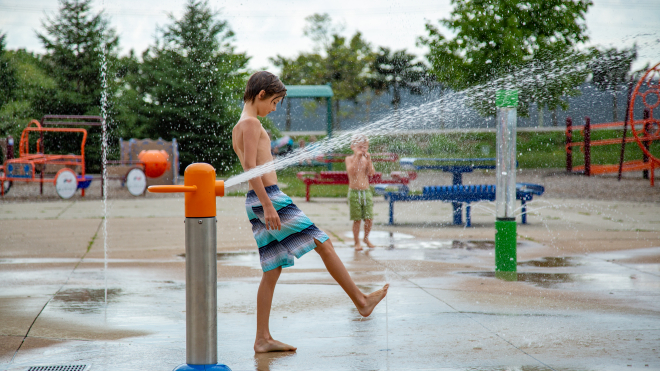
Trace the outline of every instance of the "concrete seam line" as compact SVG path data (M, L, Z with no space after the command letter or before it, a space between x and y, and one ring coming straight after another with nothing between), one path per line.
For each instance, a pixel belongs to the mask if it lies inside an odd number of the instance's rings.
M73 201L58 214L55 218L55 219L59 219L59 217L76 203L76 201Z
M597 259L607 263L611 263L623 267L643 273L651 275L656 277L660 277L660 275L645 271L639 269L625 264L616 262L613 260L609 260L601 258L595 257L595 259ZM582 256L587 256L587 253ZM588 256L591 257L593 256Z
M26 333L18 347L14 353L9 363L12 364L15 358L28 336L32 328L41 314L45 309L50 302L63 288L67 284L71 277L73 273L86 256L90 249L86 249L86 251L70 272L65 281L57 290L47 301L41 309L30 325ZM94 241L103 223L103 219L102 219L92 239Z
M418 284L405 277L376 260L372 257L368 256L371 260L375 262L379 265L386 268L391 270L395 274L400 277L404 280L409 282L429 295L434 298L440 301L458 313L464 315L470 319L478 324L489 332L507 343L513 347L526 355L541 364L545 366L554 371L558 371L540 360L516 346L508 340L499 335L498 333L492 330L471 316L466 312L457 309L447 302L429 292L424 288Z

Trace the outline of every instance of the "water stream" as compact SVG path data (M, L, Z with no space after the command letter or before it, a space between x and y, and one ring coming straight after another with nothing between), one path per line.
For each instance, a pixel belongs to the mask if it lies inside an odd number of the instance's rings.
M107 281L108 253L108 248L107 244L108 236L107 226L108 212L107 202L108 192L107 165L107 150L108 148L107 133L107 64L105 43L103 44L101 66L101 70L102 90L100 104L101 111L102 137L102 184L103 216L102 222L103 224L103 238L104 260L104 303L107 308L107 294L108 296Z

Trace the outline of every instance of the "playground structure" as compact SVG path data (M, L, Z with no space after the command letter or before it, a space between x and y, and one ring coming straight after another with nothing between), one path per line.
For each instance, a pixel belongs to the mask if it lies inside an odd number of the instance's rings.
M157 140L132 138L127 141L119 139L120 161L108 161L107 174L109 179L121 180L131 194L135 196L143 195L148 186L157 185L174 185L178 183L179 163L178 143L175 138L168 142L161 138Z
M660 104L660 63L645 72L633 89L632 81L629 86L628 100L625 120L621 122L616 122L592 124L589 117L585 117L583 125L573 126L572 118L568 117L566 121L566 170L570 173L580 173L587 176L610 173L618 173L620 181L622 172L642 171L645 179L650 179L650 185L654 186L655 169L660 167L660 160L649 151L653 142L660 139L660 120L654 117L654 111ZM620 145L620 159L618 164L593 164L591 154L592 146ZM622 138L591 140L591 135L594 130L611 129L614 128L622 128ZM641 159L624 161L625 149L625 143L637 143L643 154ZM584 154L584 165L574 166L572 155L573 147L578 147ZM574 130L580 130L584 141L578 142L573 142L573 134ZM635 105L642 106L642 110L635 110ZM633 136L627 135L629 129Z
M32 120L23 131L19 143L19 158L9 157L9 150L4 163L0 168L0 195L4 195L13 182L19 181L40 183L40 190L43 194L43 183L53 183L59 196L65 199L72 197L79 188L84 198L86 189L92 181L92 177L85 174L85 144L87 137L87 130L80 128L50 128L41 126L50 118L71 118L71 116L44 116L41 121ZM80 154L45 154L45 147L44 134L49 132L70 133L82 134ZM39 133L39 137L36 141L36 149L35 153L30 153L30 133ZM74 118L86 120L94 120L101 119L97 116L79 116ZM79 124L93 125L97 122L84 122ZM47 122L51 124L69 124L58 122Z
M349 185L348 175L346 171L323 171L319 172L301 172L297 173L297 177L306 184L306 201L310 201L310 189L312 185ZM404 172L396 171L390 173L390 179L384 179L382 173L377 172L369 178L369 184L397 184L405 186L412 180L416 179L417 175L416 172ZM329 164L333 163L344 162L348 154L327 154L318 157L318 160ZM398 155L391 153L374 153L372 156L372 162L396 162L398 159Z
M5 163L0 167L0 195L4 196L15 181L40 183L40 194L43 194L43 183L53 183L59 196L65 199L72 197L79 188L83 197L92 180L98 179L103 183L103 176L96 177L86 174L85 163L85 148L87 137L87 130L83 128L47 127L52 125L63 126L101 126L101 116L61 115L44 115L40 121L32 120L23 131L19 143L19 158L14 158L14 147L12 137L0 142L3 151ZM120 139L120 161L107 161L107 164L102 164L102 173L107 171L107 179L119 179L132 195L137 196L144 194L147 186L161 184L176 184L178 180L179 165L178 146L174 138L170 143L159 139L155 141L148 139L124 141ZM77 133L82 134L80 154L46 154L46 139L43 133ZM31 133L38 133L35 151L30 153ZM33 147L35 144L34 137L32 137Z

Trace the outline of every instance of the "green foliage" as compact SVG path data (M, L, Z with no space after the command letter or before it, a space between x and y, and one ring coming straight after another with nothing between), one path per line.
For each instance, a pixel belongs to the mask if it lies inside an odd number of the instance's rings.
M450 18L441 20L441 24L457 34L453 39L447 39L434 24L426 23L428 37L420 38L419 43L430 48L428 58L439 81L458 91L496 81L499 88L520 89L519 115L527 116L530 102L553 109L559 106L567 109L567 102L560 100L562 96L577 94L576 87L587 78L587 70L574 67L586 60L586 54L577 51L576 46L588 40L584 20L587 11L592 2L588 0L533 0L525 2L514 0L451 0L454 5ZM468 91L470 103L484 115L494 115L495 107L492 103L496 86L489 86L487 91ZM536 77L532 82L530 76Z
M628 81L632 64L637 57L637 48L634 46L628 49L617 50L616 48L610 48L602 50L597 49L593 51L594 57L590 65L592 72L592 83L598 88L603 91L611 90L615 90Z
M388 48L380 47L378 52L371 67L373 72L370 78L370 85L375 91L378 94L392 89L393 95L392 105L397 109L401 100L400 93L401 88L409 90L411 94L421 94L423 85L428 85L429 79L428 69L426 65L420 61L412 62L416 59L415 55L407 53L405 49L393 52Z
M14 95L14 91L17 86L17 82L16 71L10 60L7 56L5 50L6 44L5 39L7 34L0 34L0 109L12 99Z
M207 2L190 0L186 5L186 10L181 19L172 19L172 23L164 29L156 44L143 53L141 66L133 57L122 60L122 70L127 72L126 80L131 89L122 90L122 99L131 109L122 113L135 129L149 136L167 139L176 138L179 143L182 170L192 162L209 162L220 171L231 168L236 159L231 146L231 131L241 114L239 105L247 78L246 69L248 58L244 53L236 53L231 43L234 35L226 21L217 20L217 14L210 10ZM137 115L132 117L130 111Z
M370 65L375 57L370 45L362 37L361 33L357 32L349 39L338 34L339 28L332 25L330 17L326 14L315 14L306 18L308 23L304 31L316 44L314 53L301 53L296 57L290 59L279 55L271 60L273 64L281 69L280 79L287 85L319 85L331 83L334 94L334 111L335 127L339 128L341 118L346 114L340 111L340 101L349 101L357 104L357 97L369 88L369 78L368 73Z
M36 33L47 52L42 60L44 68L48 75L54 78L58 87L43 93L35 103L35 109L46 114L65 114L74 115L99 114L102 89L101 64L105 55L106 59L115 59L118 40L113 29L108 26L108 21L101 13L93 14L91 10L91 0L61 0L59 13L55 19L47 18L41 23L47 33Z
M0 136L11 135L16 138L20 137L21 131L27 125L31 118L37 118L42 114L34 109L32 103L38 97L43 94L43 90L57 89L56 81L44 71L39 57L24 50L17 50L15 51L5 51L5 58L15 71L16 87L12 93L12 99L10 100L0 108Z
M620 87L625 84L630 77L629 74L631 70L632 64L637 57L636 45L628 49L617 50L616 48L611 48L603 50L593 49L593 58L590 64L592 72L592 82L596 87L602 91L612 91L613 122L618 121L617 112L617 103L616 94Z
M61 0L59 12L55 18L46 18L42 23L45 33L36 32L47 53L39 59L39 67L55 82L54 86L45 86L31 92L31 117L38 119L47 114L74 115L99 115L101 96L103 91L101 69L102 62L108 63L109 70L113 71L113 63L116 59L116 52L119 41L113 29L108 26L109 22L102 13L93 13L91 9L91 0ZM86 171L97 172L101 170L101 129L97 127L87 128L88 134L85 150ZM71 135L59 134L52 134L46 143L46 150L55 153L80 153L80 141L71 139ZM108 96L113 97L116 86L110 81ZM108 104L112 106L112 99Z

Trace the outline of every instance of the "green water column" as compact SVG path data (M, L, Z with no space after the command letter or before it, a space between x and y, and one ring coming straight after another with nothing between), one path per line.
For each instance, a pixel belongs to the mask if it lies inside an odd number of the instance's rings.
M514 215L516 195L516 137L518 94L518 90L497 90L496 95L497 117L497 158L496 169L497 179L496 194L495 251L496 277L511 280L517 280L517 226Z

